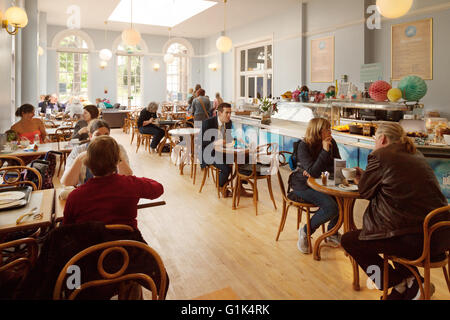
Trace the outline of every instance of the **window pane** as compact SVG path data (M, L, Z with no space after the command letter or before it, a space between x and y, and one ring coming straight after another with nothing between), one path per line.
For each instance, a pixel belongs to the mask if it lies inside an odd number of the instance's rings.
M251 98L255 98L255 78L253 77L249 77L248 80L248 97Z
M267 85L267 94L268 98L272 98L272 75L270 74L268 74Z
M260 47L256 48L250 49L248 51L248 71L263 70L264 70L265 56L264 47Z
M272 68L272 45L269 45L267 51L267 68L270 69Z
M264 97L264 78L262 77L258 77L257 80L257 98L260 99Z
M246 52L247 51L243 50L241 52L241 67L240 71L243 72L247 71L245 69L246 59L245 54L246 56Z
M240 86L240 97L245 97L245 76L241 76L240 79L241 77Z

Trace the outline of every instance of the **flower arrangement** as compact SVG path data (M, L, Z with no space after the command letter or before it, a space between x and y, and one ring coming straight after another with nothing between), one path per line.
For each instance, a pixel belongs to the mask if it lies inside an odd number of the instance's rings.
M266 97L264 97L261 101L260 99L259 107L260 113L267 114L271 115L277 112L278 112L277 106L277 102L274 102L273 100Z

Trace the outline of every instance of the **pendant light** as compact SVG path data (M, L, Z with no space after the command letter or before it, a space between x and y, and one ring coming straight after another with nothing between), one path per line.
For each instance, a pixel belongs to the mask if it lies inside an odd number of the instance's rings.
M174 59L175 59L173 55L170 53L166 53L163 58L165 63L169 64L173 63ZM169 41L170 43L171 35L171 28L169 28Z
M382 15L387 18L394 19L394 18L398 18L405 15L411 9L413 2L413 0L376 0L376 4L381 15Z
M112 54L111 50L105 48L105 49L100 50L99 55L100 59L104 61L108 61L112 58ZM105 43L107 43L107 31L106 24L107 26L107 21L105 21Z
M140 33L133 28L133 0L131 0L131 28L127 29L122 32L122 39L125 44L129 46L136 46L141 41L141 37Z
M224 35L219 37L216 41L216 46L218 50L224 53L228 52L231 50L232 46L232 41L229 37L225 36L226 26L226 6L227 0L224 0Z

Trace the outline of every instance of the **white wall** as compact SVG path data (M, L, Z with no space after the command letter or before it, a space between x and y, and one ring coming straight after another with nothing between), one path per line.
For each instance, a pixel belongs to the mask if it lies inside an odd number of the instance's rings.
M12 123L12 116L14 113L14 109L12 106L12 101L11 90L12 90L11 69L12 37L3 30L1 30L0 35L0 108L0 131L4 132L10 128ZM4 0L0 0L0 11L5 12L10 6L10 1Z

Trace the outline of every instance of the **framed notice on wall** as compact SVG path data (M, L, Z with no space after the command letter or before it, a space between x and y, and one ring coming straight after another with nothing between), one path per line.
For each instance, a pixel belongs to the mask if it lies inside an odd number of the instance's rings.
M433 80L433 19L428 19L400 24L392 26L391 34L391 74L392 80L401 80L404 76L415 75L419 76L425 80Z
M315 39L311 40L311 82L314 83L327 83L334 82L334 65L335 57L334 40L334 36L330 37Z

